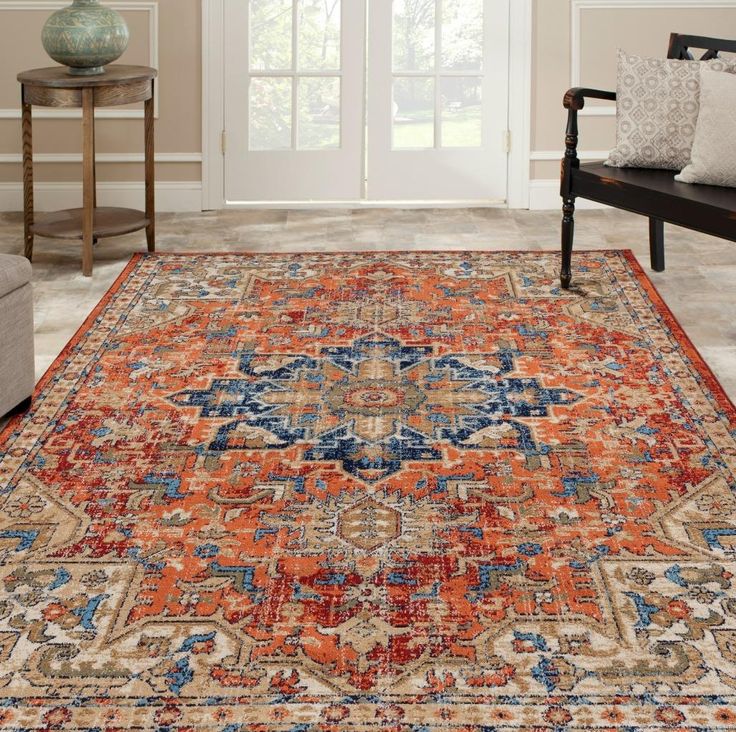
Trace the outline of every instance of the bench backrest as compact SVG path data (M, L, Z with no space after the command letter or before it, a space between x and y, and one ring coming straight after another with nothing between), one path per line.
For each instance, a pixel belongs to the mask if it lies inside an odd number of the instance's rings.
M693 60L693 55L690 50L692 48L701 49L705 49L705 53L702 55L700 60L708 60L718 57L720 52L736 53L736 40L717 39L699 36L671 33L668 54L668 59L674 59Z

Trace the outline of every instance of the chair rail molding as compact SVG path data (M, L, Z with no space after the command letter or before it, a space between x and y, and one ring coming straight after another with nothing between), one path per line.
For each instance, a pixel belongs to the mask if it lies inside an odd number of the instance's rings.
M83 162L81 153L35 153L33 157L34 164L74 164ZM143 153L96 153L95 160L97 164L120 164L143 163L145 157ZM155 153L155 163L201 163L202 159L201 153ZM0 154L0 164L22 164L23 160L22 154L14 154Z
M510 56L509 61L509 104L508 127L511 133L512 142L508 160L507 187L507 206L525 208L529 205L531 126L531 86L532 64L532 0L509 0L509 17ZM222 135L224 128L224 0L202 0L202 210L222 208L226 206L224 186L224 157L222 153ZM324 203L286 204L292 208L326 205ZM375 206L378 202L352 202L353 206Z
M157 69L159 65L159 7L158 0L111 0L105 4L118 11L137 12L144 12L148 13L149 49L149 65ZM7 11L43 11L49 13L69 5L69 0L0 0L0 13ZM103 108L95 110L95 117L102 119L143 119L143 109L129 109ZM81 118L81 109L56 109L35 107L32 115L37 119L56 118ZM20 108L0 108L0 119L21 119ZM156 84L155 91L154 108L155 118L159 117L159 84Z
M583 11L606 9L656 9L695 8L699 10L723 8L736 8L736 0L570 0L570 14L571 70L570 87L581 86L582 64L582 19ZM612 117L616 115L616 105L600 105L587 107L579 112L579 116L596 116Z
M558 162L562 160L564 156L564 150L536 150L531 152L530 159L532 162L543 161L551 161ZM609 154L609 150L578 150L578 159L588 161L607 159Z

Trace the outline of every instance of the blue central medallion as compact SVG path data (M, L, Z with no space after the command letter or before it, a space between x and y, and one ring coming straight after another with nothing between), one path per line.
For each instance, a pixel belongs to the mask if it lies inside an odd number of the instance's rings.
M511 450L533 455L540 451L526 418L550 418L550 407L572 405L582 397L566 388L545 388L537 378L513 377L516 353L508 349L489 354L470 353L435 356L430 346L407 346L392 338L361 338L348 345L322 348L317 357L300 354L269 354L243 353L240 357L240 379L214 379L208 389L179 391L169 400L180 407L198 408L201 417L225 419L206 448L218 452L230 450L281 450L300 445L306 462L336 462L348 473L372 484L400 471L409 462L443 460L443 445L465 450Z

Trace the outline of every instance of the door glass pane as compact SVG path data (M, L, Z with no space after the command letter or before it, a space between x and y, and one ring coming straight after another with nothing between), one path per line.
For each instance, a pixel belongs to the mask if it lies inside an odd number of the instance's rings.
M434 69L435 43L435 14L436 0L393 0L393 23L392 27L393 39L393 67L395 71L425 71Z
M340 79L336 77L300 77L298 84L298 148L303 149L315 149L338 148L340 144Z
M467 70L481 70L483 54L483 0L442 0L441 59L442 69Z
M341 0L297 0L298 20L298 70L311 71L339 70L340 66L340 22Z
M291 148L292 90L292 79L288 77L251 78L249 94L249 146L251 150L274 150Z
M441 96L442 108L441 131L441 141L442 147L480 147L482 143L482 129L481 80L476 77L442 77L441 82Z
M250 70L281 70L292 69L292 0L250 0Z
M435 123L434 114L435 96L434 92L435 82L434 78L420 78L404 77L394 79L393 90L393 148L430 148L435 146Z

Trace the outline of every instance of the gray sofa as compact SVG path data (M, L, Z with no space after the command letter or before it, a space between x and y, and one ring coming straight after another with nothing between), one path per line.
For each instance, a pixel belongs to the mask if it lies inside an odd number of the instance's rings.
M31 280L32 269L29 261L23 257L0 254L0 417L12 412L28 408L35 383L33 327L33 298Z

